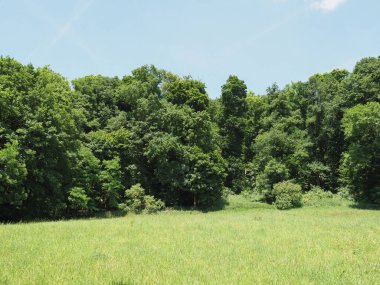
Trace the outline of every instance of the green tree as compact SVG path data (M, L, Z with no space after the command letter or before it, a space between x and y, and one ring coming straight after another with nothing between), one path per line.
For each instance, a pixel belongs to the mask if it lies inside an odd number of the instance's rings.
M347 79L344 83L345 83L346 94L345 95L345 103L346 107L352 107L357 104L364 104L368 102L380 102L380 57L367 57L369 58L364 58L357 63L351 75Z
M290 179L289 169L284 164L280 162L275 159L272 159L266 164L264 169L258 174L256 178L255 189L267 202L272 203L275 197L273 193L273 186L277 183Z
M87 195L84 189L80 187L74 187L69 190L68 202L68 206L70 210L77 214L81 212L86 212L88 209L88 203L90 199Z
M71 81L77 94L78 101L86 118L86 128L89 130L97 130L105 127L109 119L115 115L117 111L116 104L117 100L116 89L120 84L120 80L117 78L111 78L98 75L97 76L91 75Z
M74 193L80 195L77 197L82 196L81 191L84 191L83 195L86 199L86 207L82 207L90 211L97 210L97 204L96 202L100 187L100 177L99 177L101 168L100 164L100 160L96 158L92 151L88 148L82 145L75 155L72 162L71 167L73 180L72 181L72 185L74 185L69 191L68 195L71 195L71 191L75 190ZM77 189L81 189L80 191Z
M109 160L105 160L102 162L103 168L100 172L99 176L101 184L101 188L98 197L98 202L101 208L106 209L117 209L119 200L120 200L120 195L123 189L123 186L121 182L122 174L120 167L120 160L117 156L116 158Z
M230 76L225 85L222 86L222 92L221 99L223 115L220 121L220 131L223 139L222 152L228 164L228 171L225 183L226 186L238 193L243 190L245 171L245 167L243 159L243 154L245 122L245 116L247 109L247 103L246 99L247 95L247 87L244 82L236 76Z
M378 201L379 196L380 176L380 103L371 102L364 105L360 104L346 111L342 123L344 130L345 138L348 145L348 149L343 155L341 170L342 182L347 185L355 196L362 199L366 199L370 201Z
M79 125L82 119L76 108L69 84L63 77L46 67L35 69L30 65L24 66L11 58L0 58L0 149L4 148L8 143L17 143L17 151L12 149L13 153L18 153L19 169L26 168L26 179L20 179L19 183L24 185L26 195L21 204L17 203L22 215L39 216L60 216L66 208L66 193L72 183L72 179L70 166L73 155L78 150L80 133Z
M4 148L0 149L0 215L6 217L10 218L10 214L14 214L14 209L19 209L22 204L27 198L27 191L24 184L26 179L27 171L25 163L22 159L19 152L19 148L18 143L15 142L11 143L7 143Z
M168 101L174 104L179 105L186 105L190 106L193 110L198 111L203 111L207 109L209 105L209 99L205 89L206 89L205 84L199 81L187 77L183 78L179 78L176 80L168 82L165 82L163 87L165 96Z

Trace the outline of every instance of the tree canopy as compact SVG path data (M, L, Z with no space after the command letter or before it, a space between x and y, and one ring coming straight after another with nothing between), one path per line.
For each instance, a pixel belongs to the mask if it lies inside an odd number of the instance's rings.
M281 89L276 83L269 87L266 94L256 95L248 90L243 80L232 74L221 88L221 98L210 99L206 91L206 84L189 76L182 77L152 66L141 66L122 78L91 75L73 80L71 85L64 77L47 67L35 68L31 65L24 65L9 57L0 57L0 219L12 219L42 217L53 218L71 215L91 214L100 211L134 207L136 200L141 204L135 211L141 211L143 206L152 209L161 209L164 202L167 207L190 207L209 208L218 204L223 198L223 193L228 191L255 193L263 200L271 203L275 201L279 183L298 183L304 193L315 187L334 192L344 188L349 190L356 199L380 204L380 58L365 58L358 62L353 71L339 70L313 75L305 82L294 82Z

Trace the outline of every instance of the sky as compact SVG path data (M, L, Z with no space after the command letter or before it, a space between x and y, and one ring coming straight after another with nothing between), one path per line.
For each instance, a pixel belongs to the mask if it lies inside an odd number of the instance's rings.
M275 82L281 87L293 81L306 81L312 74L327 72L337 68L345 68L351 71L357 61L364 57L380 55L380 0L188 0L184 1L172 0L0 0L0 55L13 57L24 64L32 63L36 67L48 65L69 80L92 74L101 74L107 76L122 76L143 65L150 64L180 75L189 75L205 83L210 97L215 98L220 96L220 88L232 73L246 82L248 89L258 94L264 94L267 87Z

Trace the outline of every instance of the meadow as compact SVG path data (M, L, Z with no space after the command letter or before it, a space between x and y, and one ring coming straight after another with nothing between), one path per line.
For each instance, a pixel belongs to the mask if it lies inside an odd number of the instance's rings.
M346 204L318 207L307 207L284 211L275 210L274 206L249 202L240 197L233 196L225 210L205 213L197 211L167 211L154 215L129 215L122 217L9 224L0 224L0 284L378 284L380 277L380 211L358 209Z

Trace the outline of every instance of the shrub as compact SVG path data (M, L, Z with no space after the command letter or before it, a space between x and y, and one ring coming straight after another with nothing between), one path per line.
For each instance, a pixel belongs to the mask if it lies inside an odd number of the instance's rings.
M290 181L284 181L274 185L273 190L273 194L275 198L275 203L274 203L277 209L283 210L301 206L301 201L302 197L301 190L301 186Z
M275 200L275 196L273 192L273 185L281 181L283 181L289 178L289 171L286 166L282 163L272 158L265 167L263 171L258 174L256 180L256 186L255 190L259 193L263 195L265 201L271 203Z
M145 195L145 191L143 187L139 184L135 184L129 189L125 191L125 197L126 199L125 204L121 204L124 210L131 211L137 213L139 213L143 211L147 213L155 213L163 209L164 209L165 205L163 201L156 199L150 195Z
M315 186L316 185L324 187L328 186L330 181L329 180L330 177L329 174L331 171L330 167L318 161L313 161L315 162L309 163L305 166L303 171L304 175L304 181L305 187L303 188L309 190Z
M74 187L69 190L68 203L70 209L76 211L83 211L88 209L88 203L90 199L86 194L85 190L83 188L79 187Z
M145 191L143 187L139 184L135 184L129 189L125 191L126 204L126 208L125 208L127 211L140 212L143 210L144 204L144 197Z
M311 206L315 207L324 206L338 206L345 205L351 201L352 201L352 197L349 194L347 187L342 187L338 189L338 193L334 194L319 187L313 187L310 191L304 194L302 198L302 204L305 206Z
M345 186L341 186L343 187L339 187L337 192L337 196L342 199L353 201L354 200L352 195L351 192L352 192L349 187Z
M159 199L155 199L153 196L149 195L145 195L144 198L144 203L145 209L144 207L144 212L149 213L155 213L159 211L164 209L165 205L163 201Z
M329 191L324 191L324 189L320 187L316 186L315 186L311 188L311 190L304 194L302 198L302 204L308 206L315 206L321 204L323 200L332 198L335 196Z

